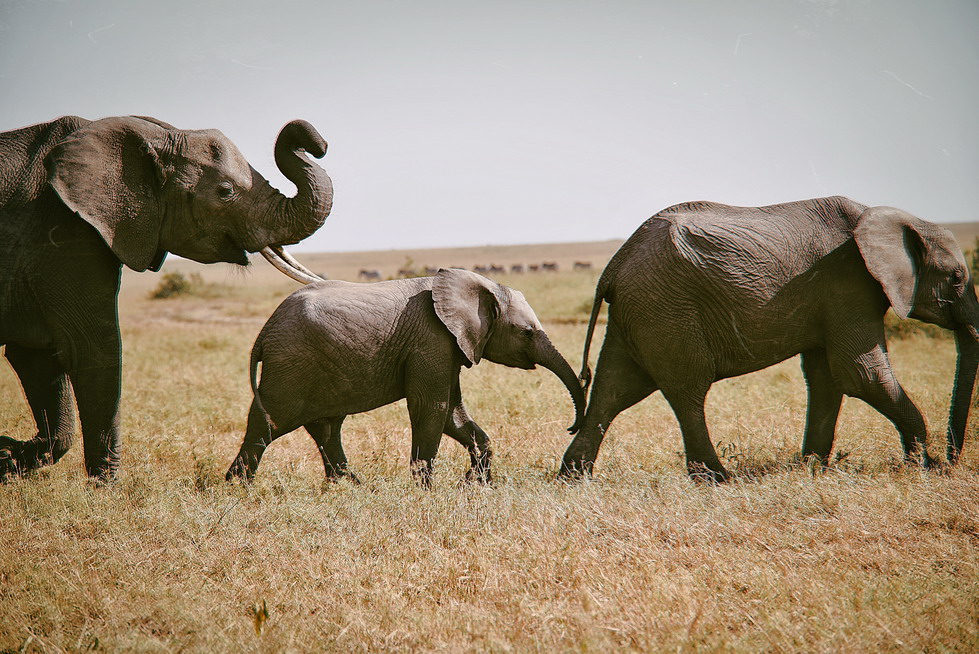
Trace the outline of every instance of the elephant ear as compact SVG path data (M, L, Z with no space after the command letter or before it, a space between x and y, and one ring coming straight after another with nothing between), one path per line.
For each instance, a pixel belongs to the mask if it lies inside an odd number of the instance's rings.
M467 367L479 362L495 321L500 315L499 285L477 274L459 269L440 269L435 276L432 291L434 307L437 315L453 335L468 361Z
M860 216L853 235L869 272L882 286L895 313L903 319L913 312L918 279L932 249L938 245L955 251L954 239L950 233L934 224L926 222L904 211L889 207L874 207L866 209Z
M54 148L45 159L49 182L65 204L96 229L122 263L137 271L159 266L165 253L157 251L162 223L162 212L158 196L166 175L159 154L167 132L161 125L133 117L119 117L95 121L73 133Z

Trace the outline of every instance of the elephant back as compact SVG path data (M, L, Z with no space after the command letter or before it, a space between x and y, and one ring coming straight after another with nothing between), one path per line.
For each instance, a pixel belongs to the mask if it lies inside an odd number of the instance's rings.
M74 131L92 122L76 116L64 116L49 122L41 123L18 129L0 133L0 212L6 213L17 207L22 206L38 198L46 187L48 175L43 160L55 146Z

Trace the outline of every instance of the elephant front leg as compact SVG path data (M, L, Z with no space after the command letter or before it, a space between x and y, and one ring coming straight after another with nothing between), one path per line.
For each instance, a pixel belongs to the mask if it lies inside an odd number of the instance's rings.
M834 381L825 350L812 350L802 354L802 367L808 390L808 405L805 431L802 448L802 459L812 456L817 457L822 464L828 463L835 437L835 430L842 402L843 393Z
M933 466L933 461L927 451L926 442L926 426L922 415L898 381L891 366L882 335L881 340L866 352L852 357L830 355L830 362L834 376L846 394L862 399L890 420L896 426L901 438L905 461L913 461L918 457L925 468Z
M470 454L471 465L466 474L466 480L489 484L492 480L491 469L492 453L489 436L476 424L470 416L462 400L458 379L456 379L450 397L450 405L443 430L444 434L452 438L464 446Z
M57 461L70 449L75 427L74 415L70 399L71 389L66 372L58 360L54 351L25 348L15 344L7 344L5 355L20 379L37 427L37 433L31 440L21 441L0 435L0 481L9 476L17 475Z
M439 399L426 392L407 396L407 406L411 423L412 437L410 463L412 474L418 484L424 488L431 488L432 482L433 462L436 457L448 411L447 398Z
M108 481L115 478L120 460L121 441L119 426L119 403L121 388L120 361L114 364L97 368L82 368L71 371L70 376L75 395L82 430L85 468L89 476L101 481Z

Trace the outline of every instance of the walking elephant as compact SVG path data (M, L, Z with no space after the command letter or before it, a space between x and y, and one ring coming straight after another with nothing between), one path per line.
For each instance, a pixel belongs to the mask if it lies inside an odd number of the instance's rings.
M640 226L611 259L598 282L584 350L582 383L589 384L588 350L601 302L609 303L608 323L584 420L563 458L561 476L590 474L604 435L615 415L660 389L680 422L689 474L719 481L728 478L710 440L704 412L705 397L714 381L758 370L800 353L809 396L802 454L829 458L843 394L863 399L892 421L899 431L906 458L917 456L928 466L925 421L896 378L889 361L882 320L889 306L902 318L910 316L954 331L959 354L948 428L948 461L955 462L961 450L979 358L979 306L969 269L950 231L894 208L863 206L841 196L755 208L734 207L705 202L680 204L661 211Z
M217 130L186 131L148 117L116 117L93 121L70 116L0 134L0 344L21 382L37 426L36 436L24 442L0 435L0 478L58 461L70 447L75 427L70 395L73 389L82 430L86 472L101 479L114 477L119 463L119 415L121 348L117 306L122 264L136 271L158 270L168 252L201 262L248 263L247 253L260 251L277 266L303 282L315 279L281 249L308 236L321 226L331 209L333 193L330 177L304 155L323 156L328 145L307 121L292 121L281 130L275 145L275 159L280 171L298 187L294 198L284 197L250 166L233 143Z
M552 344L523 294L463 269L440 269L435 276L370 283L323 281L299 289L282 302L261 331L252 350L250 368L254 397L248 416L245 440L226 477L251 479L269 443L303 425L318 445L328 479L349 474L339 432L346 415L364 412L406 397L412 433L411 452L412 471L423 485L429 485L432 464L443 433L464 445L470 453L471 465L466 477L489 482L491 455L488 435L472 420L462 400L459 382L460 367L478 364L482 358L515 368L533 369L537 363L555 373L569 390L576 410L575 430L583 414L584 392L573 370ZM257 363L262 362L261 382L257 382Z

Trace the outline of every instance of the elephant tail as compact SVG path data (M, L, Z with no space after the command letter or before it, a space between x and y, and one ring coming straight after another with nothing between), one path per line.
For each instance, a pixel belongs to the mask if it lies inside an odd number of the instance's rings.
M590 347L598 317L602 304L605 299L606 285L606 276L603 274L598 283L595 294L590 317L587 329L582 360L582 367L579 376L579 380L587 397L587 395L592 379L592 373L589 362Z
M271 426L270 418L262 402L258 386L258 365L262 360L263 354L262 341L260 337L255 343L251 351L249 368L250 372L250 382L253 393L254 401L256 408L260 410L266 421L266 425Z

